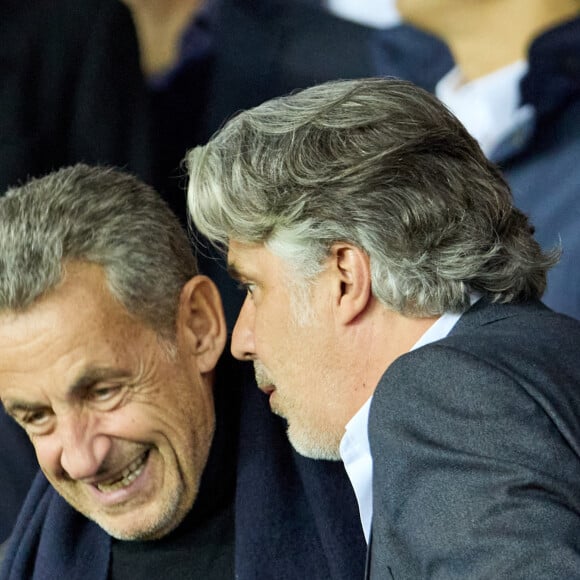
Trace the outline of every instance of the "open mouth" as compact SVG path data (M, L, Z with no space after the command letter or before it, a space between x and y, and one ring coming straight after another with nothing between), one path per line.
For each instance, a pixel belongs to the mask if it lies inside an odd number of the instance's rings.
M123 470L120 476L113 480L96 484L97 489L104 493L109 493L129 486L143 471L149 452L149 450L135 460L127 467Z

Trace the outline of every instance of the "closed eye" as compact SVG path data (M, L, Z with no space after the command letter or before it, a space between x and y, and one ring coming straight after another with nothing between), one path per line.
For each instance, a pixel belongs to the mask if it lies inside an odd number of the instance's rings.
M92 406L100 410L107 411L114 409L122 400L126 385L124 384L114 384L110 385L95 385L87 390L84 397L87 402Z
M9 411L13 417L27 432L30 436L39 435L43 435L51 431L54 420L54 413L50 407L38 406L19 406Z
M47 408L42 408L24 412L20 417L17 417L19 421L25 425L41 425L47 422L52 415L52 412Z
M101 387L95 388L91 390L90 397L92 400L99 401L104 401L108 400L118 393L121 388L120 384L115 386Z

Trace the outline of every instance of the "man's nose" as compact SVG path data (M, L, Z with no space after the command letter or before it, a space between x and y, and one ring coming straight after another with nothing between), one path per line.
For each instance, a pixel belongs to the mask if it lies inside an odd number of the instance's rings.
M97 432L91 422L74 416L68 416L60 421L59 427L62 447L61 456L61 466L72 480L81 480L93 477L98 473L111 447L111 439L106 435Z
M256 356L254 334L254 324L255 320L253 303L249 297L246 297L242 306L232 333L231 351L234 357L241 360L253 360Z

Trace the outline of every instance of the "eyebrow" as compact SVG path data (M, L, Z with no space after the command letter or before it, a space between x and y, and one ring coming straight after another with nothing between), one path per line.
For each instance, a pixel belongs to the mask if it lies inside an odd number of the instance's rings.
M129 377L131 373L128 370L97 367L90 367L81 373L67 390L67 396L75 396L95 385L108 380ZM26 401L15 399L17 400L11 400L4 404L4 408L9 415L13 415L17 412L38 410L47 407L47 404L37 403L31 403Z
M7 403L3 403L4 411L10 416L14 417L20 412L26 412L35 411L39 409L45 408L48 406L41 404L31 403L15 400L17 401L11 401Z
M126 378L130 376L131 374L129 370L99 367L89 367L80 375L68 389L68 395L76 395L79 391L83 391L99 383L113 379Z
M227 264L227 273L233 278L237 280L239 280L243 278L244 277L240 271L238 269L235 263L231 262Z

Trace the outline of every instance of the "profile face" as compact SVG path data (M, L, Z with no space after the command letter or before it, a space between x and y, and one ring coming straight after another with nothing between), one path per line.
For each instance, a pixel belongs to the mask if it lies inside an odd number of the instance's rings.
M237 359L254 361L257 384L268 395L272 411L286 419L288 423L288 437L295 449L304 456L320 459L340 460L339 447L348 418L348 406L343 400L348 393L344 388L344 373L339 373L341 366L336 359L341 357L336 348L328 289L324 273L320 275L309 297L296 296L287 264L263 245L244 244L233 241L229 244L228 261L231 271L248 292L234 329L232 339L232 353ZM307 308L313 315L300 322L303 308Z
M184 341L177 339L171 352L154 331L131 315L109 292L102 269L94 264L68 264L66 277L57 289L40 299L23 313L0 313L0 397L8 412L25 428L34 446L41 469L54 487L72 506L118 539L154 539L166 534L178 525L194 503L212 439L215 421L211 383L200 372Z

